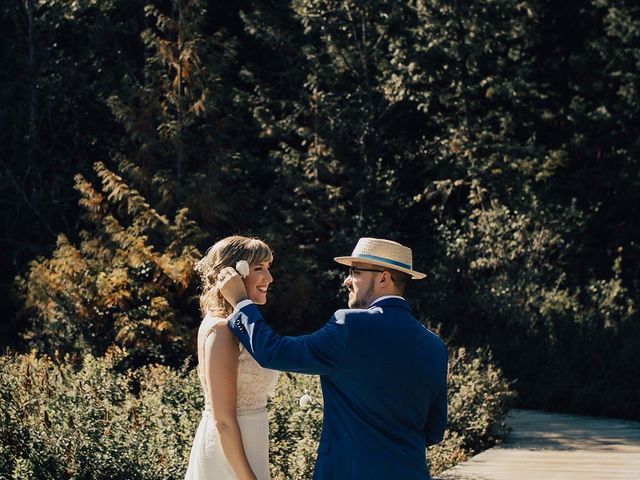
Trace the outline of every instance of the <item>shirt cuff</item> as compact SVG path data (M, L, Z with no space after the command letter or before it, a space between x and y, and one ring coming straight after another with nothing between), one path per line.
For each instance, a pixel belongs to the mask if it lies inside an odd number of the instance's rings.
M248 305L253 303L253 301L249 299L245 299L245 300L240 301L235 307L233 312L234 314L241 310L244 307Z

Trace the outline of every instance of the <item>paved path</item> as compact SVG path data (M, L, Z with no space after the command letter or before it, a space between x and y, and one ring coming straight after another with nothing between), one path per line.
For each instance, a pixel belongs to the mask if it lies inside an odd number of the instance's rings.
M513 410L509 415L507 421L512 430L503 445L492 448L475 456L468 461L442 473L436 478L445 480L640 480L640 422L552 413L528 410Z

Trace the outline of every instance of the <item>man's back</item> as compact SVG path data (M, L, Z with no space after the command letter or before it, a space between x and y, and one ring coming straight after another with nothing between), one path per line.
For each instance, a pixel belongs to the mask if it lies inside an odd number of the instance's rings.
M429 478L425 457L425 447L441 440L446 424L446 381L447 359L446 348L440 339L417 322L403 299L397 297L381 300L368 310L339 310L326 325L312 334L299 337L280 337L265 323L258 309L252 304L244 306L229 319L229 324L245 347L263 367L321 375L324 406L324 419L314 476L314 480L387 480L391 478L406 480L425 480Z
M429 478L425 460L425 446L439 441L446 423L446 373L447 357L446 348L441 340L422 326L411 313L406 302L398 297L381 300L368 310L344 310L336 312L337 321L344 324L347 338L345 352L339 367L327 375L321 377L324 402L324 422L314 478L325 480L337 478L368 479L400 478L408 480Z

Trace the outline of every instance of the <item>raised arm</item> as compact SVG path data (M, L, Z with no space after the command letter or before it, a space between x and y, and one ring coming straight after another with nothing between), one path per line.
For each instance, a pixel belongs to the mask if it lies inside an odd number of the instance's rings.
M256 476L252 471L245 452L236 413L237 397L237 379L239 348L237 340L229 330L224 322L213 326L205 341L204 355L205 359L205 371L208 394L212 404L215 425L218 432L223 451L236 477L240 480L256 480Z
M250 303L230 317L228 324L233 332L261 366L271 369L303 373L325 375L329 374L342 362L347 343L348 331L343 319L333 318L319 330L311 334L297 337L277 335L264 320L256 305Z
M264 320L257 307L251 302L233 314L228 321L229 327L261 366L278 370L324 375L329 374L342 362L346 348L348 332L344 317L339 318L333 317L324 327L310 335L295 337L281 337L274 332ZM248 298L242 280L233 268L225 268L220 273L219 287L222 294L234 307Z

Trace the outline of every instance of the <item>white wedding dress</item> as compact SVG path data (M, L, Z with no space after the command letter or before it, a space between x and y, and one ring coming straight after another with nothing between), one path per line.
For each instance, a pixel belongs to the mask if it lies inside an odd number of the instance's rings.
M240 344L240 349L237 382L237 416L245 452L252 469L258 480L269 480L269 444L267 411L266 407L268 394L273 391L278 378L279 372L262 368ZM202 323L198 337L198 350L199 364L197 370L204 394L205 408L194 439L185 480L237 480L224 454L215 425L210 399L208 397L206 381L202 364L204 344L214 325L227 320L207 315Z

